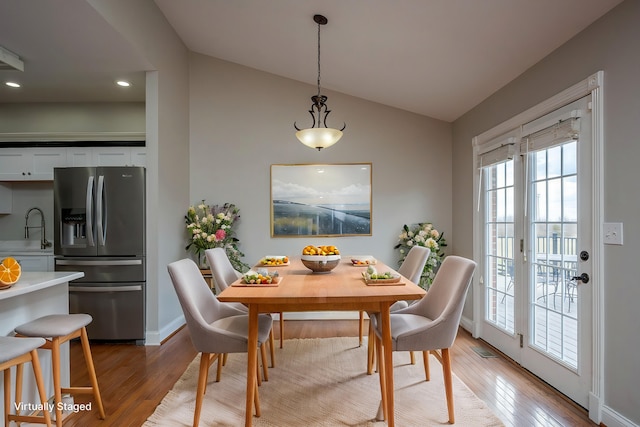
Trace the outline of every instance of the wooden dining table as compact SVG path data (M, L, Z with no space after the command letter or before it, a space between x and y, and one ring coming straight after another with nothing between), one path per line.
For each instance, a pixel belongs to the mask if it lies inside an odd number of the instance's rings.
M245 426L252 426L254 396L256 392L258 341L258 313L317 311L363 311L380 313L381 332L382 336L381 374L381 394L386 395L386 408L383 408L389 426L394 426L394 393L392 347L390 324L390 305L401 300L416 300L422 298L426 292L402 275L399 283L369 285L363 280L362 273L366 268L353 265L349 257L343 257L340 262L332 271L323 273L314 273L303 265L299 257L290 257L288 266L270 267L269 271L277 270L280 277L278 286L244 286L241 278L219 294L218 299L223 302L239 302L245 304L249 309L248 351ZM382 273L393 269L379 262L375 266L378 272Z

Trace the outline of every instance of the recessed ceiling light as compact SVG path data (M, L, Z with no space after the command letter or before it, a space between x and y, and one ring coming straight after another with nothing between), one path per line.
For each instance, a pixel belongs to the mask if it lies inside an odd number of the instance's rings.
M8 81L4 83L10 87L16 88L20 88L22 86L19 83L15 82Z
M129 87L131 85L128 81L120 80L115 83L118 85L124 87Z

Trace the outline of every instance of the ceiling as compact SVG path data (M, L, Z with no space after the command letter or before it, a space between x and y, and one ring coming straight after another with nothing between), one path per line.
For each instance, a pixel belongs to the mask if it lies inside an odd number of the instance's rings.
M621 0L327 0L320 1L301 0L154 0L189 50L314 85L317 79L317 26L311 18L318 12L330 20L321 30L321 87L446 121L453 121L508 83L618 4ZM24 85L19 90L0 86L0 102L35 102L144 101L144 70L153 69L85 0L1 0L0 5L0 46L19 55L24 62L24 71L0 71L0 81L16 79ZM113 81L120 78L130 79L135 85L127 90L113 86Z

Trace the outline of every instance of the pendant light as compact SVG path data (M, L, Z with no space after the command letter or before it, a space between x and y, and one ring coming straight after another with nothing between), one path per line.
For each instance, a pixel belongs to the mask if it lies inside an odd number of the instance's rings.
M294 121L294 126L297 131L296 136L300 142L309 147L317 149L319 151L324 148L328 148L337 142L342 137L346 124L340 129L336 129L327 127L326 120L328 115L331 111L326 104L327 96L321 95L320 84L321 77L320 72L320 29L321 25L327 25L328 19L322 15L314 15L313 19L318 25L318 66L317 89L317 94L311 97L312 103L311 108L309 111L313 119L312 126L306 129L299 129Z

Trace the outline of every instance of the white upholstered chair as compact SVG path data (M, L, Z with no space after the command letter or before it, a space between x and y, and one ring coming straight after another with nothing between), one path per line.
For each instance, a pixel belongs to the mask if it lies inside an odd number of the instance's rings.
M248 351L248 314L226 303L221 303L211 291L197 266L192 260L184 259L168 264L168 270L184 314L192 342L197 351L201 353L200 366L193 426L198 426L210 365L217 359L219 370L221 365L220 355L230 353L242 353ZM258 315L258 344L262 352L263 364L266 358L263 344L267 341L272 325L272 318L267 315ZM258 394L256 389L255 399L256 415L260 416L260 410Z
M403 276L407 278L417 285L420 281L421 277L425 265L430 255L430 249L422 246L413 246L409 251L398 271ZM372 375L375 356L373 341L373 329L370 322L368 344L367 373ZM393 312L405 308L409 305L406 301L399 301L390 306L390 311ZM362 342L363 317L363 313L360 311L360 342ZM415 360L413 352L411 352L411 363L415 365Z
M235 281L243 275L234 269L224 249L222 248L212 248L205 251L206 258L211 270L217 293L220 293ZM275 356L273 330L269 340L270 345L271 367L275 367ZM284 333L284 322L282 314L280 312L280 349L283 345ZM248 312L247 307L240 303L234 303L235 306L244 311Z
M430 380L428 359L430 351L442 364L449 419L449 423L453 424L455 420L454 413L454 401L452 385L451 363L449 349L453 344L456 337L466 296L476 265L474 261L458 256L447 256L441 265L427 294L420 300L414 304L390 314L390 320L393 351L422 351L426 381ZM374 315L372 319L373 325L376 335L376 346L378 357L381 349L378 316Z

